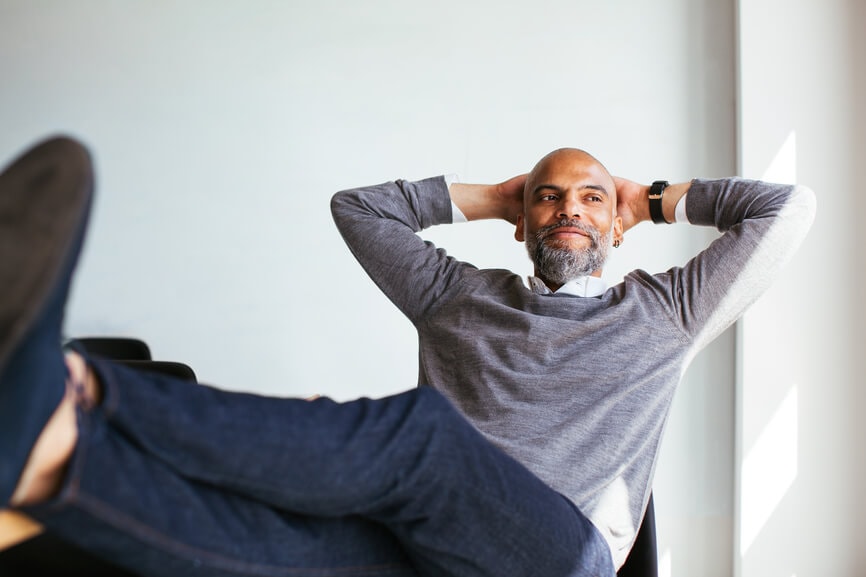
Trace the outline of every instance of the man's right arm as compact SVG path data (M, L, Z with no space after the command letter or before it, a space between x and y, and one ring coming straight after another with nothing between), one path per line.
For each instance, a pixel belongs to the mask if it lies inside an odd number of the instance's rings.
M352 253L377 286L413 322L417 322L448 288L460 280L462 274L473 267L447 256L445 252L422 239L416 232L434 225L452 223L452 201L444 178L438 177L415 182L397 181L343 191L334 195L331 202L332 214L336 225Z
M514 224L518 215L523 212L523 200L524 188L527 175L523 174L497 184L488 185L482 184L466 184L457 182L450 184L450 193L451 199L469 221L487 219L502 219Z

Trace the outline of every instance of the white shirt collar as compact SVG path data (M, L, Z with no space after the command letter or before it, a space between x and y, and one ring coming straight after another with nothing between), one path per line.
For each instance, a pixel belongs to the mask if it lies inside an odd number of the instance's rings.
M529 286L533 293L541 295L571 296L588 297L596 297L602 295L607 289L607 283L599 277L591 276L585 276L574 279L561 286L557 291L553 292L547 286L540 278L533 276L528 277Z

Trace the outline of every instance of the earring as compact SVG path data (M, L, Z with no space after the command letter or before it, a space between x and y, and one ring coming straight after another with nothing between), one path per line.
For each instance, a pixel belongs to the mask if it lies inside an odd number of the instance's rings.
M621 241L618 239L613 241L613 247L618 249L621 244Z

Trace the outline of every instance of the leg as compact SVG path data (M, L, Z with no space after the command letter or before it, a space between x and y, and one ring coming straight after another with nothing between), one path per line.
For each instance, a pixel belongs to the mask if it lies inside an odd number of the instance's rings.
M63 470L70 469L58 497L43 503L31 504L43 500L48 492L39 487L16 492L32 503L19 509L46 524L56 535L144 576L202 575L217 576L262 575L378 577L412 577L417 575L396 540L380 525L357 518L319 519L281 513L266 505L183 479L142 453L123 437L95 415L82 414L82 431L76 454L67 468L57 457L56 442L65 447L70 430L65 414L73 394L68 395L41 435L27 465L35 477L54 478Z
M80 413L80 438L59 493L48 501L20 509L63 538L146 577L177 577L189 575L229 576L368 577L413 577L417 575L396 539L381 525L359 518L323 519L280 511L265 503L249 499L218 487L185 478L136 446L135 442L116 429L96 411Z
M220 487L256 501L267 502L282 511L327 518L364 517L386 526L399 540L419 569L429 575L612 575L609 550L592 526L568 501L485 440L441 395L426 387L384 399L337 404L327 399L308 401L227 392L166 377L145 375L105 362L93 362L106 391L102 407L107 421L160 461L185 478Z
M50 503L23 509L69 539L140 571L152 568L155 575L187 574L193 563L211 575L252 574L279 575L286 570L284 544L291 543L293 556L303 546L308 574L294 564L291 575L341 574L349 570L345 564L331 574L321 567L335 567L338 555L351 555L354 575L387 575L406 568L393 553L402 546L423 575L612 575L610 556L600 536L569 502L486 442L434 390L420 389L386 399L342 404L261 397L222 391L98 362L108 378L104 403L99 409L82 413L81 438L62 493ZM286 442L260 447L257 439L282 439ZM254 453L253 470L237 461ZM367 563L361 570L356 559L365 555ZM190 432L186 419L197 424ZM205 528L218 527L216 536Z
M17 159L0 174L0 426L4 427L0 440L0 505L8 502L36 438L59 404L64 392L65 366L58 346L67 291L83 240L90 204L92 181L89 157L81 146L67 139L54 139L42 143Z
M80 411L81 428L76 421L75 394L64 393L67 371L60 348L62 319L68 290L83 240L90 204L92 180L88 155L80 145L67 139L52 139L29 151L0 173L0 434L0 508L14 502L60 529L69 538L145 574L162 575L415 575L393 537L378 524L359 519L315 519L276 511L268 505L182 479L118 434L94 412ZM114 510L100 517L79 504L99 501L87 497L91 487L100 499L104 492L129 505L128 512L144 507L151 516L161 509L164 533L160 534L138 518ZM60 496L51 502L33 505L55 491L68 470ZM190 535L199 541L188 544L183 538ZM211 549L195 547L200 541Z
M165 576L197 574L219 576L257 575L268 576L291 576L412 577L418 575L395 538L381 525L359 518L322 519L275 510L270 505L254 501L213 486L186 479L150 455L141 451L131 439L111 426L98 410L82 410L76 423L75 405L90 407L93 403L80 397L93 397L95 381L90 379L90 387L69 386L64 400L38 439L22 478L42 481L20 484L11 504L49 527L56 535L143 575ZM85 366L79 356L70 357L70 380L75 383ZM69 445L69 436L77 440L74 454Z

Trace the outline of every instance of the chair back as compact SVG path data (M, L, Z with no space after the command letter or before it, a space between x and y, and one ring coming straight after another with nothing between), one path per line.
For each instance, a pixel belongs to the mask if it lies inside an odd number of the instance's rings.
M643 519L634 544L624 564L617 573L617 577L658 577L657 541L654 510L653 496L651 493Z
M151 360L152 356L148 345L141 339L125 337L78 337L69 342L78 345L88 354L114 360Z

